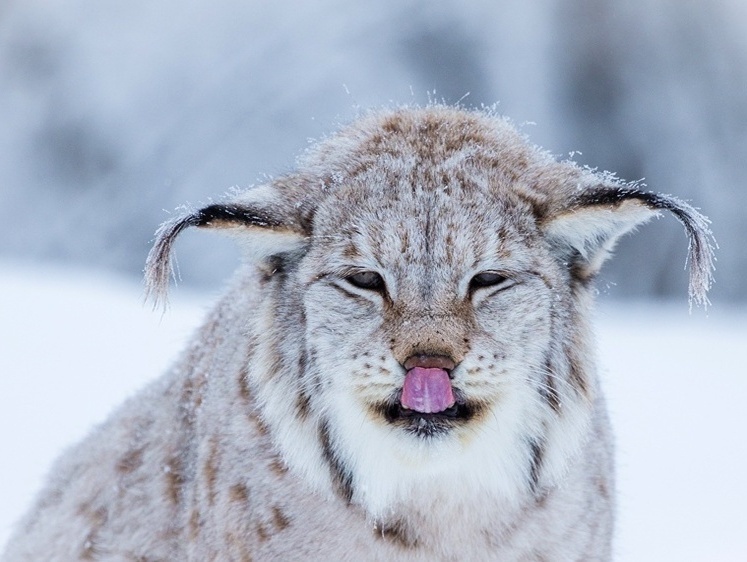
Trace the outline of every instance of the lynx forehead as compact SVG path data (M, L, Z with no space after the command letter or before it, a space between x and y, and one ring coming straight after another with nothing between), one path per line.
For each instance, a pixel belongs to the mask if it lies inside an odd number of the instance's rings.
M6 560L113 559L242 560L251 559L468 560L600 560L609 559L615 498L610 432L597 378L588 314L593 300L593 280L620 236L664 210L683 222L690 241L690 298L704 304L711 280L712 252L707 220L686 203L554 158L533 146L505 120L490 113L432 106L373 112L308 150L294 172L201 209L187 211L162 226L145 268L150 296L163 300L169 280L171 247L180 232L190 226L221 229L235 236L245 250L246 264L174 370L115 414L109 422L61 460L51 484L9 547Z

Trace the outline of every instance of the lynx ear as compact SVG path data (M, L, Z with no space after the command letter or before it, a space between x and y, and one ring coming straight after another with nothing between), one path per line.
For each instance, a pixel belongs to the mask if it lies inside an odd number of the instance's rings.
M162 224L156 233L156 240L147 258L145 268L145 300L152 300L155 308L159 303L166 303L170 276L175 276L171 261L172 247L178 235L188 227L216 228L241 235L242 247L248 260L257 261L272 255L288 252L302 247L307 239L306 226L296 216L288 216L284 208L273 201L263 200L253 202L238 200L234 202L212 204L197 210L190 210ZM258 194L265 190L257 190Z
M690 301L707 306L707 294L712 282L714 241L709 226L709 220L688 204L673 197L640 191L637 187L628 185L601 185L582 191L562 210L546 220L544 228L547 237L554 243L567 251L570 264L575 274L583 280L592 278L599 270L620 237L658 214L663 210L671 211L684 226L689 239L688 261L690 269L689 292Z

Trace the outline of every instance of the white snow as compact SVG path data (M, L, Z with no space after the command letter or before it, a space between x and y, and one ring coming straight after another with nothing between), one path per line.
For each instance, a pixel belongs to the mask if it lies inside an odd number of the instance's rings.
M747 559L747 448L744 433L747 428L747 309L715 302L707 315L700 309L690 315L685 294L679 303L603 303L597 316L602 371L617 435L620 507L615 559L622 561L734 561ZM174 290L171 310L164 316L142 305L140 286L102 273L0 262L0 511L0 552L15 522L29 506L53 459L68 445L79 439L127 396L164 371L200 321L212 298Z

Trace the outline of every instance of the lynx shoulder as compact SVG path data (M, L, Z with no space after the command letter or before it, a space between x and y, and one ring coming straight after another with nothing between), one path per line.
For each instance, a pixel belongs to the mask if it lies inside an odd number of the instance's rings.
M235 237L245 251L245 263L171 372L122 406L105 424L59 460L46 488L8 546L4 560L609 560L614 513L614 480L610 432L597 378L589 313L593 298L593 281L620 236L660 213L669 210L684 226L689 239L690 299L704 305L711 280L712 248L707 220L688 204L551 157L528 142L505 120L492 114L442 106L374 111L311 148L299 161L297 170L208 206L184 212L161 227L146 266L149 295L163 301L171 272L169 258L174 240L187 226L220 230Z

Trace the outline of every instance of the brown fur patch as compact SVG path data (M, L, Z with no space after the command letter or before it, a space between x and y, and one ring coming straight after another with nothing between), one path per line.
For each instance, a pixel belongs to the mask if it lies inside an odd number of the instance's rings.
M193 417L197 409L201 406L203 398L203 390L206 383L206 376L199 374L186 379L182 388L182 392L180 402L184 409L186 421L193 424Z
M249 497L249 493L248 489L243 483L238 483L233 485L229 489L229 496L232 501L240 503L246 503Z
M80 553L80 560L98 560L106 554L98 543L98 537L109 516L108 510L104 507L94 508L90 503L86 502L78 506L77 513L86 519L91 527L84 540Z
M295 410L296 414L299 419L304 420L308 418L310 411L310 399L308 395L300 390L296 398L296 405Z
M581 396L588 398L591 396L587 379L579 360L576 358L575 354L569 354L568 358L569 364L569 382L574 386Z
M80 560L100 560L103 555L105 554L99 546L96 531L91 531L86 535L79 556Z
M271 533L267 530L265 526L261 524L257 524L255 531L260 543L266 542L271 536Z
M590 267L587 261L579 255L575 255L569 259L569 272L573 282L572 287L576 292L579 289L585 289L589 288L597 277L598 271Z
M199 513L197 509L193 509L190 515L188 522L188 526L189 538L193 540L197 539L199 532L201 526L200 521Z
M88 522L94 527L100 527L104 525L108 519L108 510L104 507L94 508L89 502L84 502L79 505L77 509L77 513L87 519Z
M264 421L261 418L256 410L251 410L246 413L248 418L256 428L257 432L260 436L268 436L270 432L268 427Z
M386 118L382 123L381 128L384 132L394 134L402 132L403 128L403 118L399 115L395 114Z
M244 402L247 403L250 401L251 395L249 387L248 376L249 376L246 368L242 368L239 373L237 380L239 389L239 395Z
M273 506L272 511L272 522L276 530L281 531L289 527L291 523L290 517L282 511L282 509L278 506Z
M143 461L144 449L136 449L128 452L119 459L115 465L116 470L121 473L126 474L132 473L142 465Z
M279 476L283 476L289 471L282 459L276 456L272 460L269 465L270 470L275 474Z
M177 457L175 456L168 460L165 466L166 492L168 497L172 503L176 505L180 502L184 481L182 461Z
M354 260L361 257L360 253L353 243L352 241L346 245L342 252L343 257L348 258L346 259Z
M379 524L374 529L374 533L376 537L381 538L399 546L404 549L412 549L417 547L418 543L417 539L409 529L404 521L400 520Z
M400 242L401 244L401 253L406 254L409 249L409 231L407 230L403 230L401 234Z
M208 497L208 502L210 506L214 505L216 494L216 485L218 476L219 460L219 452L217 438L210 438L208 455L203 468L203 475L205 480Z

